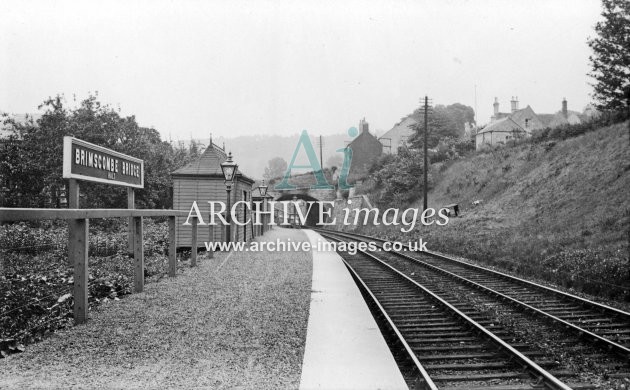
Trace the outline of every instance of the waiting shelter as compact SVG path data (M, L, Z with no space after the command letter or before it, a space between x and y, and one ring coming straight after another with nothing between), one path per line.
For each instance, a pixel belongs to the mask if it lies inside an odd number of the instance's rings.
M198 159L172 173L173 183L173 209L180 210L190 210L195 200L205 223L209 223L210 208L209 201L228 203L225 179L220 165L229 158L224 149L211 142L209 146ZM232 183L230 194L230 204L233 205L239 201L251 202L251 193L254 180L237 170ZM197 242L199 247L203 247L205 241L226 242L226 227L216 218L216 226L199 225L197 235ZM183 225L187 217L177 217L176 230L178 247L191 247L192 241L192 232L190 228L186 229ZM231 241L245 241L251 238L253 230L251 225L239 226L232 221L230 231ZM244 221L251 218L251 213L244 204L240 204L237 211L238 221ZM234 161L238 164L238 156L234 156Z

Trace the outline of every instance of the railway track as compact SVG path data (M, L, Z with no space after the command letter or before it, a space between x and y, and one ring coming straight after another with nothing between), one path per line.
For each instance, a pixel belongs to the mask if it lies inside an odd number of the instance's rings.
M581 382L575 372L561 367L543 351L520 341L504 327L466 303L450 303L428 288L409 277L372 253L359 252L355 254L340 253L354 278L382 317L386 319L387 326L404 347L406 358L414 364L399 364L409 387L427 389L482 389L509 390L542 388L553 389L589 389L595 387ZM332 240L340 239L328 236Z
M522 311L546 320L571 332L575 335L619 356L623 359L630 360L630 313L506 274L430 252L406 252L402 253L392 252L381 252L385 257L407 267L416 266L436 274L440 274L442 283L450 280L469 287ZM336 237L360 241L385 242L385 240L367 236L335 232L325 232Z

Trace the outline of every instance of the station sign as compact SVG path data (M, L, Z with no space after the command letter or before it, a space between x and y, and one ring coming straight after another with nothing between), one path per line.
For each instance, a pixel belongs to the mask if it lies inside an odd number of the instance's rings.
M144 161L88 142L72 137L64 136L63 161L63 178L89 181L138 188L144 188Z

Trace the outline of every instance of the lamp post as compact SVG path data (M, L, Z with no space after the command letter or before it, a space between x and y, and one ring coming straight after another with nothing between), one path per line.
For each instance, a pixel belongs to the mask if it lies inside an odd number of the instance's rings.
M293 228L296 228L297 224L297 201L298 199L296 195L294 195L293 198L293 218L292 220Z
M263 202L263 222L262 229L263 233L265 232L266 206L266 196L268 187L265 183L264 178L258 188L259 194L262 198Z
M227 198L227 216L226 237L227 243L231 242L231 198L230 196L231 188L238 166L235 162L232 161L232 156L230 152L226 161L220 164L224 177L226 186Z

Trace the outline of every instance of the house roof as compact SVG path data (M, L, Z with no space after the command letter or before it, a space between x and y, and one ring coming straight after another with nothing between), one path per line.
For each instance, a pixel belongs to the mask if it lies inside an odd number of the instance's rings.
M556 115L557 114L538 114L538 116L541 121L545 127L549 127L550 124L553 120Z
M526 118L530 118L536 115L531 107L528 105L527 107L514 111L509 117L518 123Z
M414 131L410 126L414 125L419 122L410 115L405 118L400 122L395 125L395 126L380 137L378 139L385 139L398 138L402 136L406 136L408 137L412 135Z
M496 120L497 120L509 117L512 113L508 113L500 112L498 113L493 115L492 117Z
M211 146L206 149L199 158L183 167L176 170L171 174L174 176L182 176L186 175L201 176L212 176L223 177L223 175L220 164L227 160L227 155L225 151L215 144L211 144ZM254 182L254 180L245 175L238 169L237 174L248 181Z
M349 143L346 147L350 147L355 146L363 142L373 142L377 143L381 145L377 138L368 131L361 131L361 133Z
M540 114L538 115L544 126L552 128L557 127L563 125L574 123L579 123L585 120L585 116L579 112L568 110L567 113L567 117L565 118L561 111L559 111L553 114Z
M490 132L508 132L521 131L525 131L521 126L509 117L507 117L498 120L490 124L481 130L476 134L480 134Z

